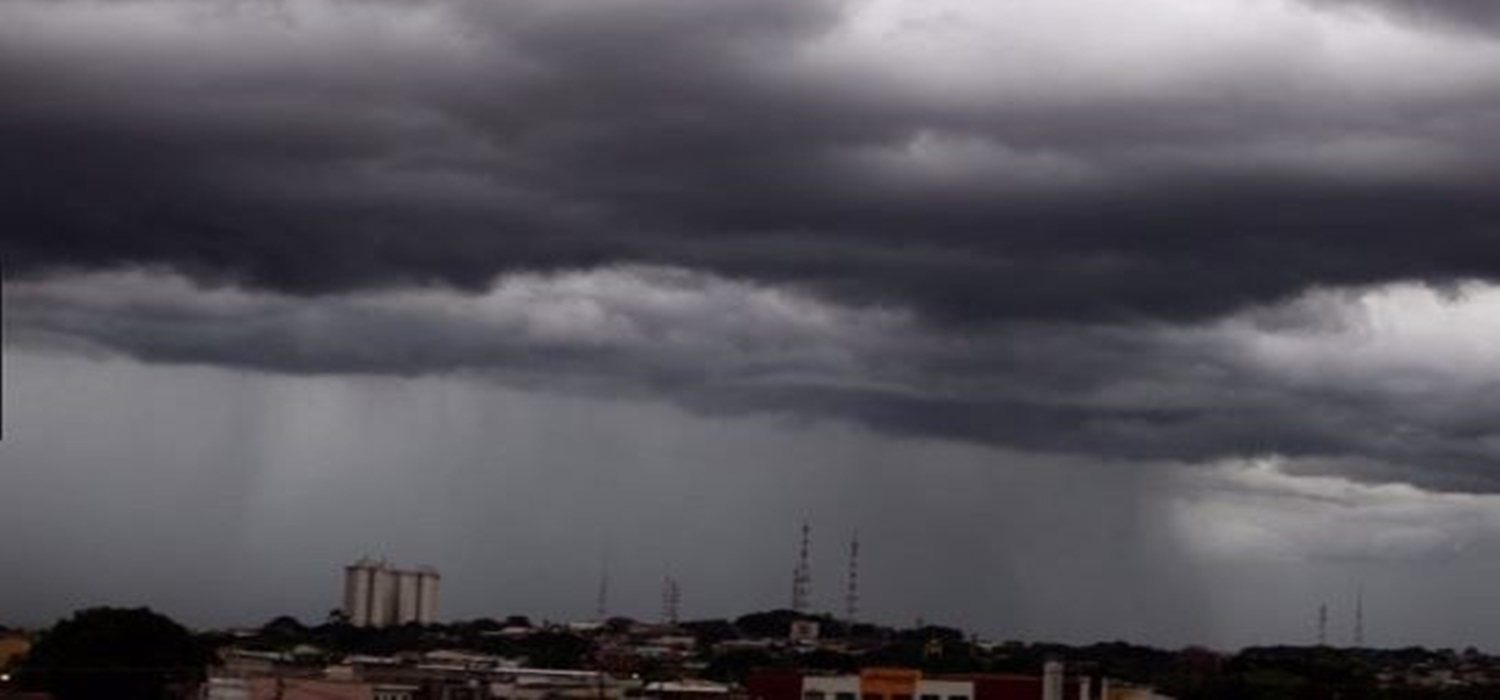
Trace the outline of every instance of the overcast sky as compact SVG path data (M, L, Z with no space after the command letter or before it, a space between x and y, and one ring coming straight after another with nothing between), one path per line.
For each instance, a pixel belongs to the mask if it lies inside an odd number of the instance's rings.
M727 616L787 605L800 522L814 527L814 606L841 612L847 538L862 537L862 617L885 623L942 622L992 637L1219 645L1313 642L1318 605L1329 605L1333 641L1349 640L1355 591L1363 589L1369 643L1500 647L1500 449L1500 11L1491 0L200 0L10 0L0 5L0 251L4 272L4 439L0 449L0 623L40 625L85 604L150 604L195 625L255 624L285 612L316 621L339 602L341 565L367 554L442 570L445 616L588 617L605 568L613 613L655 617L664 574L681 581L685 616Z

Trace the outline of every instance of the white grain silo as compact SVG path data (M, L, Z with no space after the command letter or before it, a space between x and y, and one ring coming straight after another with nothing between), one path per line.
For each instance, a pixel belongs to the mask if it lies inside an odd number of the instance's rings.
M403 624L414 622L420 622L420 573L412 570L401 570L396 572L397 586L396 623Z
M382 561L372 572L371 612L369 618L369 626L383 627L394 624L398 591L397 570Z
M417 572L419 584L419 598L420 604L417 621L423 624L433 624L437 622L438 618L439 588L440 576L436 570L431 567L421 567Z
M345 567L344 596L344 610L351 624L361 627L379 627L416 622L422 624L431 624L437 622L439 574L429 566L416 569L400 569L383 560L377 561L365 557Z
M354 563L345 567L344 611L351 624L362 627L370 625L374 565L367 557L360 559Z

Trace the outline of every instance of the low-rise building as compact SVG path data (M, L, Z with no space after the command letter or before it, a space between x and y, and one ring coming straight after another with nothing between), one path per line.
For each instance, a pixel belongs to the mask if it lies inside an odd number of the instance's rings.
M18 631L0 632L0 673L12 667L30 651L31 644L29 635Z
M608 674L595 671L556 670L517 667L502 657L448 650L390 657L353 655L326 666L299 664L294 656L273 652L245 652L231 649L220 652L226 663L212 669L198 696L204 700L621 700L624 695L621 684Z
M498 669L491 673L488 685L490 697L496 700L618 700L624 696L620 686L610 675L601 672L526 668Z
M1082 674L1067 674L1060 663L1050 662L1042 675L996 674L978 674L926 677L919 670L902 668L867 668L857 675L820 674L781 669L762 670L752 673L747 684L748 700L1136 700L1140 698L1161 699L1148 689L1127 686Z
M659 681L646 684L642 689L641 696L650 700L714 700L727 697L731 691L730 686L697 679L684 679L671 681Z

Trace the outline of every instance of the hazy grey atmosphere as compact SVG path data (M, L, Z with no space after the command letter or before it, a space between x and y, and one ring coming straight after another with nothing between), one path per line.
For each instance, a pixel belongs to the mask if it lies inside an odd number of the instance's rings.
M989 637L1219 645L1314 641L1317 606L1329 605L1333 641L1350 636L1353 596L1362 588L1368 642L1500 648L1500 92L1500 9L1490 0L747 0L7 0L0 7L0 257L4 272L4 437L0 452L0 624L41 625L85 604L148 604L195 625L257 624L284 612L316 621L339 602L341 566L367 553L442 570L444 616L589 617L603 568L609 568L612 613L654 617L663 574L682 582L684 617L728 616L787 605L800 523L812 524L814 606L837 610L849 534L862 537L864 613L877 622L954 624Z

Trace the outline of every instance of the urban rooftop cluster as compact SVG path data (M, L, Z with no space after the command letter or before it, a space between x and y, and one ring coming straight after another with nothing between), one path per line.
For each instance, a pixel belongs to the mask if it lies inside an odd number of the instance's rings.
M534 621L524 616L441 622L437 619L438 572L363 559L345 568L344 605L313 625L285 615L255 628L192 632L150 609L95 608L81 611L45 630L0 630L0 697L39 700L143 699L204 700L807 700L1196 700L1235 698L1500 698L1500 659L1474 650L1336 648L1325 645L1248 648L1232 654L1196 648L1168 651L1118 641L1081 646L980 639L955 628L930 625L897 628L793 609L757 612L730 619L678 620L670 595L659 621L604 615L573 622Z

